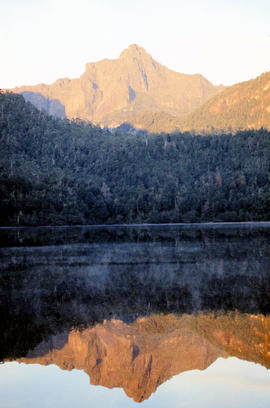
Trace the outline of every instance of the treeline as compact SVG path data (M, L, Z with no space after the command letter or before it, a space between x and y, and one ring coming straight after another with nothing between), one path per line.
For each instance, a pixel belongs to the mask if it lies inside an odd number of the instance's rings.
M202 136L185 133L138 135L112 133L84 122L57 119L37 110L20 95L0 93L0 225L48 225L151 222L155 223L174 222L233 221L270 220L270 133L265 130L239 132L235 135Z

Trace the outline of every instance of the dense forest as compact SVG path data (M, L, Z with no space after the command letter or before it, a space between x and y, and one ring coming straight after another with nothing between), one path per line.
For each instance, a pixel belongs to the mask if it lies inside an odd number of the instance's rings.
M270 133L264 129L239 132L235 135L225 134L206 136L187 133L157 134L125 134L101 129L85 122L58 119L39 111L20 95L0 92L0 225L46 225L154 222L152 223L176 222L231 221L270 220Z

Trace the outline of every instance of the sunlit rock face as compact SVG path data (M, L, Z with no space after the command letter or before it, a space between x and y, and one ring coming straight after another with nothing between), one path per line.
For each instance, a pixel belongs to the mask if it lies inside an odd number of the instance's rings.
M94 123L114 127L130 119L140 112L161 111L180 115L187 114L203 104L206 100L219 92L223 88L215 86L202 76L198 74L192 75L182 74L171 70L155 61L143 48L133 44L121 53L120 57L115 60L105 59L95 63L87 63L85 72L77 79L62 78L50 85L41 84L33 86L25 86L12 89L18 93L23 93L26 99L38 107L42 107L49 113L61 117L65 114L69 119L78 118L91 121Z
M173 376L182 372L195 369L204 370L219 357L234 356L270 367L270 318L262 315L253 315L234 313L219 315L201 313L197 315L184 315L180 317L173 315L153 315L141 318L130 324L126 324L119 320L106 321L91 328L76 330L51 337L49 341L42 343L29 353L27 357L17 360L26 363L38 363L43 365L54 364L65 370L79 369L84 371L89 375L91 384L105 386L109 388L118 387L123 388L127 395L138 402L145 400L156 390L158 386Z

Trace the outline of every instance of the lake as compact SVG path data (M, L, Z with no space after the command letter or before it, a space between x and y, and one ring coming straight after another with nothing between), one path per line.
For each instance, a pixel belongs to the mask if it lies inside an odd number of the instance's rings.
M260 223L203 224L13 228L0 228L0 306L1 316L0 361L0 407L6 408L107 407L255 407L270 407L270 222Z

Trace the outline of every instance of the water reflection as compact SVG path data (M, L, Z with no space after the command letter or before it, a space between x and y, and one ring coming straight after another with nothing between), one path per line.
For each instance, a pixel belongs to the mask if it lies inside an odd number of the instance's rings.
M157 387L172 377L183 372L197 369L204 370L219 358L233 356L260 364L270 369L270 316L231 313L218 316L211 314L185 315L179 317L172 315L152 315L138 319L129 325L119 320L106 321L93 327L79 331L75 329L71 330L69 334L64 333L50 337L48 341L40 343L34 350L28 352L27 356L18 360L19 362L45 365L54 364L64 370L78 369L83 370L89 375L91 384L104 386L108 388L118 387L124 389L125 393L135 401L140 402L150 397Z
M225 359L219 358L208 368L202 371L198 370L187 371L174 377L162 384L150 398L140 403L139 408L187 407L194 408L220 408L243 407L247 408L262 407L268 408L270 403L270 371L257 364L231 357ZM76 406L83 408L93 407L98 408L108 407L113 408L138 408L138 404L132 398L128 398L121 388L108 388L89 384L89 377L82 370L61 370L56 365L43 366L36 364L27 364L12 362L0 366L0 400L3 407L12 408L19 404L20 408L46 408L50 407L65 408L72 408Z
M124 389L127 395L138 402L144 401L163 383L177 374L196 369L204 370L219 358L232 356L258 363L270 369L270 229L267 223L257 225L191 226L118 228L14 229L0 231L0 268L0 305L1 321L0 358L3 362L16 360L25 363L54 364L64 370L81 369L88 374L92 384L99 384L109 388L118 387Z

